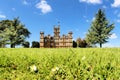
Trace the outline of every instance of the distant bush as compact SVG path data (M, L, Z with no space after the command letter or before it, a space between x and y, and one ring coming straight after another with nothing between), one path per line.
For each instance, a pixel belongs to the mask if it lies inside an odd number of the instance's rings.
M22 45L24 48L29 48L30 44L27 40L26 42L23 42Z
M31 48L39 48L40 46L39 42L35 41L33 41L32 44Z
M85 39L78 38L76 41L77 42L77 46L81 48L86 48L88 45Z
M74 40L73 42L73 48L76 48L77 46L77 44Z

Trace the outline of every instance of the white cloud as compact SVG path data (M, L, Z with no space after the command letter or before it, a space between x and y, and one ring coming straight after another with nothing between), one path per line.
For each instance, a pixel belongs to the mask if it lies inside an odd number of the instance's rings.
M113 7L120 7L120 0L114 0L114 3L110 5Z
M0 18L4 19L5 17L6 19L6 16L1 14L0 13Z
M25 0L23 0L23 4L26 5L30 4Z
M120 19L118 19L117 22L120 23Z
M105 43L107 44L103 44L103 47L116 47L110 43Z
M105 9L108 7L104 5L101 7Z
M52 10L51 6L48 4L46 0L41 0L37 5L36 3L36 8L41 9L41 12L44 14L51 12Z
M114 33L108 38L112 39L116 39L117 37L118 36Z
M89 21L87 18L86 22L88 23Z
M84 2L94 4L101 4L102 2L102 0L79 0L80 2Z
M12 8L12 11L16 11L16 9L14 8Z
M93 17L92 20L93 22L95 19L95 17Z

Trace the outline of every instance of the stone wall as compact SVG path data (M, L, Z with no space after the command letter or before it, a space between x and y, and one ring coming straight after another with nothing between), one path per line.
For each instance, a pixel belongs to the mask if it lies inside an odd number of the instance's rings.
M61 48L72 47L73 43L72 42L72 32L70 32L66 35L60 36L60 26L58 25L59 26L54 26L54 36L49 36L51 35L45 36L44 37L44 32L40 32L40 48Z

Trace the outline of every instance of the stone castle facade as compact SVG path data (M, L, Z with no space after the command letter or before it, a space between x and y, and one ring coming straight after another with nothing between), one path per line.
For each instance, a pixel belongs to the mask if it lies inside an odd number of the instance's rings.
M60 36L60 25L56 26L54 26L54 36L47 35L46 37L44 34L44 32L40 32L40 48L63 48L72 47L73 46L72 39L72 32L70 32L66 35L64 35Z

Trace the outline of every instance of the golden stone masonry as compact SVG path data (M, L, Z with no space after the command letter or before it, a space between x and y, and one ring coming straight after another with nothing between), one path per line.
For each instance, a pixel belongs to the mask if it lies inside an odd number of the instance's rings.
M51 35L45 36L44 37L44 32L40 32L40 48L68 48L73 46L72 39L72 32L70 32L66 35L60 36L60 25L56 26L54 26L54 36L49 36Z

